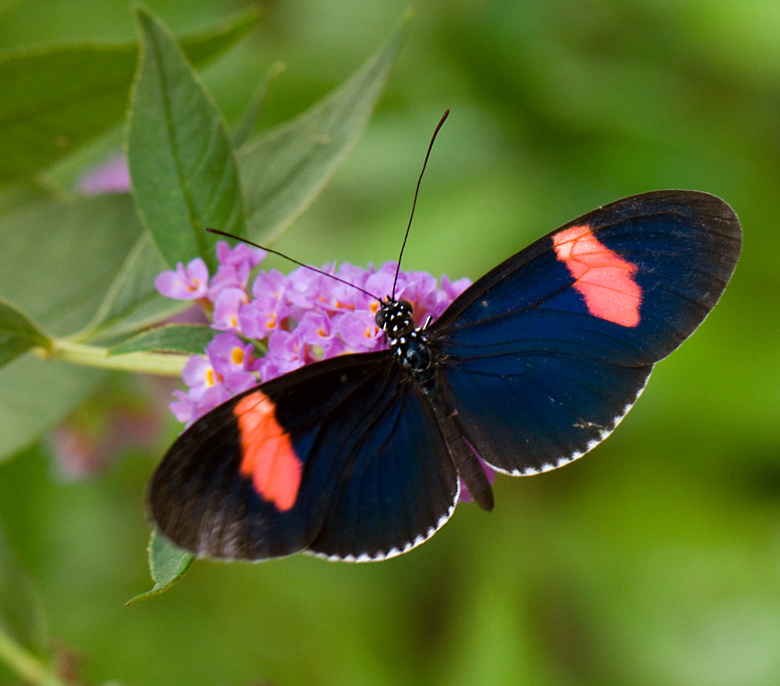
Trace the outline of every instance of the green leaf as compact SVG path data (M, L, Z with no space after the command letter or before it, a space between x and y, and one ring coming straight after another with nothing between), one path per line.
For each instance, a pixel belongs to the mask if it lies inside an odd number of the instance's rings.
M19 310L11 304L0 300L0 367L4 365L33 347L49 347L50 341L42 331Z
M48 333L55 336L67 336L83 328L93 317L127 255L143 231L129 195L108 195L80 199L71 203L48 202L0 220L0 297L12 303L33 319Z
M56 360L42 360L34 356L26 356L17 359L0 370L0 461L13 455L34 442L45 432L52 428L86 399L108 375L104 370L79 366Z
M204 230L212 225L235 235L244 235L243 203L236 166L225 125L215 106L166 27L147 10L138 7L136 14L142 37L142 51L132 98L132 111L128 131L128 159L138 207L163 257L171 267L180 262L186 263L199 254L212 268L216 263L214 248L218 238Z
M0 102L0 184L37 173L70 153L77 147L109 129L121 121L126 111L129 91L138 57L138 46L135 42L113 45L75 44L37 49L19 50L0 56L0 81L3 90ZM257 24L258 12L252 8L206 31L182 39L182 47L194 63L201 64L225 50Z
M168 268L147 231L143 231L117 273L93 319L79 338L90 341L121 338L176 314L186 308L190 304L178 302L160 295L155 288L154 283L155 278L159 273Z
M180 37L178 43L190 62L198 66L204 66L236 43L257 25L261 15L259 3L238 11L218 22L211 28ZM137 60L133 60L133 71Z
M382 48L339 88L294 120L268 133L256 143L239 152L238 163L245 194L248 236L257 242L273 243L312 202L343 161L363 130L389 76L390 70L406 33L405 25L395 32Z
M185 325L171 324L162 326L140 334L120 344L113 347L109 350L111 355L124 354L135 352L153 351L192 354L203 354L207 345L211 342L217 333L214 329L204 325Z
M54 200L56 196L52 189L44 187L33 182L27 182L0 188L0 216L4 216L15 212L27 210L31 207L37 204Z
M148 550L150 571L154 585L152 589L131 599L127 604L158 594L166 590L181 578L195 559L192 554L175 546L155 529L151 534Z
M272 84L285 69L285 65L281 62L277 62L267 71L264 77L260 82L240 118L233 128L231 135L233 146L237 148L244 144L251 137L263 111L268 92Z
M45 620L42 605L31 581L9 547L3 531L0 529L0 631L4 632L19 645L33 653L39 654L43 651L46 639Z

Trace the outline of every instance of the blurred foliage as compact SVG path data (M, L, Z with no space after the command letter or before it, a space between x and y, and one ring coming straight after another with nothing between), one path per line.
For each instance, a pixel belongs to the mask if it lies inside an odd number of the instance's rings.
M699 332L656 371L638 406L603 447L567 468L529 479L497 478L495 511L489 516L466 504L430 542L406 555L377 565L332 564L301 555L256 566L197 563L173 590L127 608L124 602L148 588L143 490L156 460L177 430L172 420L156 454L129 453L96 479L65 484L55 479L47 450L37 445L0 465L0 517L11 547L37 587L51 637L82 660L81 672L90 684L110 679L133 684L456 684L772 686L780 682L780 273L776 268L780 170L780 5L773 2L618 0L456 0L419 3L406 45L367 133L322 195L276 246L303 261L381 262L395 257L409 212L413 187L431 130L446 107L453 109L429 164L404 266L474 278L553 227L623 195L659 188L681 187L713 192L732 204L745 226L744 254L725 296ZM344 80L381 44L407 6L393 0L274 0L265 5L259 26L201 75L229 124L237 122L257 85L278 59L288 66L270 88L260 128L265 131L303 111ZM15 0L0 3L0 49L87 40L134 41L134 22L124 0ZM106 240L135 241L133 227L99 236L70 227L48 239L57 219L44 206L30 225L53 250L16 259L49 259L64 287L57 293L70 307L46 311L40 295L1 283L0 298L25 303L41 325L84 320L86 299L68 291L69 258L79 251L99 256ZM63 363L43 374L15 363L16 377L0 390L0 403L29 405L48 392L74 406L100 383L100 376ZM195 32L245 6L236 0L148 1L177 35ZM51 179L65 187L121 144L118 128L51 169ZM23 207L44 191L30 187L2 197L3 208ZM83 201L83 209L113 217L118 199Z

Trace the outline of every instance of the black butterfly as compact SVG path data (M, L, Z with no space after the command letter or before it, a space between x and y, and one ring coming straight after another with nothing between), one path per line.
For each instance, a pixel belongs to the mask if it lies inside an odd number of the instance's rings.
M379 560L403 553L426 540L449 519L459 499L459 474L477 503L487 511L493 508L492 490L477 457L498 471L513 475L529 475L557 468L583 455L608 436L642 392L653 366L689 337L716 304L735 267L741 247L741 227L732 209L719 198L699 192L659 191L626 198L590 212L542 238L496 267L466 290L428 328L414 328L410 303L386 298L376 318L389 341L390 350L330 358L260 385L210 411L180 436L157 469L149 489L150 512L161 532L178 546L203 557L261 559L306 551L329 558L354 561Z

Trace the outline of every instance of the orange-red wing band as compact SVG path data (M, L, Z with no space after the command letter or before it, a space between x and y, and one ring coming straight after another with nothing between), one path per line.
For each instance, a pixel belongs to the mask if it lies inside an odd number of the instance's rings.
M295 504L301 480L303 464L295 453L289 436L277 422L275 414L276 405L265 395L258 390L244 397L237 403L233 410L238 423L242 455L240 473L244 476L250 478L257 493L266 501L274 504L279 511L287 511Z
M569 227L552 237L557 258L566 265L575 281L574 286L583 297L587 308L590 314L626 327L636 327L640 321L640 306L643 292L634 277L636 266L602 244L587 225Z

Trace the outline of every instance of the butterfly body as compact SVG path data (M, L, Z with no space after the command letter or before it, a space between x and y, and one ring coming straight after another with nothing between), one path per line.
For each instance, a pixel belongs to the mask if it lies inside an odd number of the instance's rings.
M389 350L331 358L287 374L236 396L198 420L172 446L154 476L149 491L150 512L162 532L176 544L200 556L259 560L304 551L330 558L357 561L384 559L406 551L431 537L451 516L460 495L459 475L476 502L487 511L493 508L493 493L478 457L500 473L528 475L555 469L583 455L610 434L642 392L653 366L692 333L716 303L737 263L742 231L731 208L713 195L683 191L660 191L622 199L568 223L500 264L466 290L431 325L415 327L411 303L387 297L375 318L388 340Z
M376 317L377 325L385 332L393 359L399 364L406 374L420 384L427 394L434 398L438 391L435 381L436 362L427 337L423 329L414 325L412 304L404 300L397 301L389 297L382 302Z
M390 297L383 301L375 320L387 337L392 359L401 367L405 382L418 385L433 409L438 425L458 473L476 502L485 510L491 511L494 505L492 489L477 459L477 455L469 445L457 421L457 410L446 405L443 401L438 380L439 362L437 354L423 328L414 325L412 304L407 301L397 301Z

